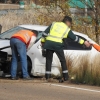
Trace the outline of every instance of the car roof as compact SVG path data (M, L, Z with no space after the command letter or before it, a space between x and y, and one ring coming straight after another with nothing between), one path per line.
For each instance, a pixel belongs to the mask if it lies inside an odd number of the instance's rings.
M49 26L39 25L19 25L19 27L22 27L28 29L39 31L45 31L45 29ZM82 33L78 33L80 32L73 31L74 34L87 38L88 36Z
M86 38L89 37L85 34L74 31L73 32L75 34Z
M28 29L39 31L43 31L49 26L37 25L18 25L21 27Z

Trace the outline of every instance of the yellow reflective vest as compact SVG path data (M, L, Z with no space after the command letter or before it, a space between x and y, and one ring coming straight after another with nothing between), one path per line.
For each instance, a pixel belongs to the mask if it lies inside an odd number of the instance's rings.
M63 38L67 38L68 34L70 30L70 29L65 23L61 22L54 22L51 27L50 32L47 37L43 37L41 40L41 42L45 42L47 40L60 43L63 43ZM79 41L77 41L81 44L85 43L84 42L84 40L80 38L79 37Z
M67 25L62 22L54 22L51 27L49 35L46 37L46 40L48 40L61 43L64 42L62 40L63 38L67 38L68 34L70 30L70 29Z

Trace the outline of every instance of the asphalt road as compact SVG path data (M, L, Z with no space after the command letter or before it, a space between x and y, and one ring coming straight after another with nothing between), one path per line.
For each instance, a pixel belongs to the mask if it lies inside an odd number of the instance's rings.
M100 87L91 86L81 85L77 85L69 83L65 83L61 84L57 83L46 83L43 81L36 80L32 81L21 81L23 80L15 81L10 80L8 81L4 80L0 80L0 100L100 100Z

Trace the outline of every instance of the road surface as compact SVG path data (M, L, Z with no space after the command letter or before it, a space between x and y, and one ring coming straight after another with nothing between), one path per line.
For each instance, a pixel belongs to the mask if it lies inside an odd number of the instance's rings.
M16 81L8 80L10 81L4 80L0 80L0 100L100 100L100 87L91 86L81 85L77 85L66 82L67 83L62 83L62 84L54 82L52 83L47 83L43 81L36 80L32 81L25 81L21 80L20 82L20 80Z

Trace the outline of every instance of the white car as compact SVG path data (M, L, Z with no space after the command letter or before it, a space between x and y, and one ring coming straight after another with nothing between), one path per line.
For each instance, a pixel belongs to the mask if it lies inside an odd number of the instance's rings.
M45 74L45 64L46 60L45 57L42 56L42 52L41 43L42 32L47 28L47 26L35 25L20 25L18 26L13 28L7 31L2 33L0 36L0 51L1 49L0 54L0 67L1 71L5 72L3 73L8 73L10 74L11 54L12 56L11 52L10 43L10 37L15 33L20 30L24 29L28 29L37 31L38 33L37 39L35 43L27 53L28 61L28 70L31 75L36 76L44 76ZM64 51L66 58L68 55L73 56L70 58L74 59L77 55L87 54L93 52L94 56L97 52L98 53L92 46L92 48L88 48L84 47L84 46L72 41L73 40L68 39L67 42L67 46L66 46ZM56 76L60 76L61 75L60 70L61 66L58 58L55 53L53 57L52 68L52 74ZM86 40L88 40L93 43L96 43L92 40L86 35L76 32L73 32L77 35L81 37ZM18 73L22 72L21 71L21 68L20 61L18 61Z

